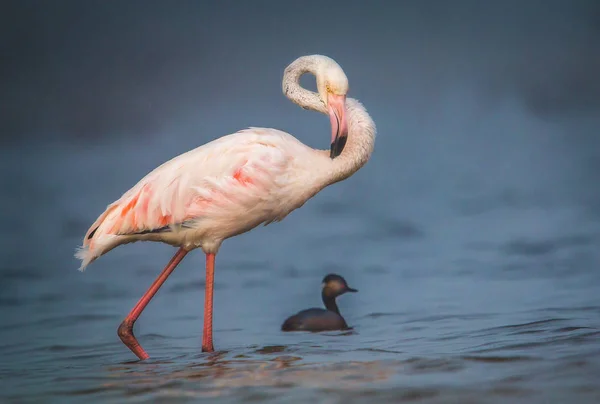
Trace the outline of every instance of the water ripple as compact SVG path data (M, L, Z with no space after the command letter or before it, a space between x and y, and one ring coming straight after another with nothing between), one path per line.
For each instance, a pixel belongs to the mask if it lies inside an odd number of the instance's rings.
M530 356L462 356L461 358L468 361L480 362L489 363L499 363L511 362L532 361L538 359Z

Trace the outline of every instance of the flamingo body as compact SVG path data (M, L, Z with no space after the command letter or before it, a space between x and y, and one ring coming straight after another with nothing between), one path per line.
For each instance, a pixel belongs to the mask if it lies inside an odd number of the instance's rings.
M319 167L325 168L329 161L326 152L318 153L287 133L275 129L261 128L250 128L215 140L172 159L152 171L116 201L112 203L88 230L78 256L82 261L81 270L94 260L119 245L141 240L158 241L191 250L200 247L207 253L216 253L223 240L255 228L259 225L281 220L292 211L301 206L324 186Z

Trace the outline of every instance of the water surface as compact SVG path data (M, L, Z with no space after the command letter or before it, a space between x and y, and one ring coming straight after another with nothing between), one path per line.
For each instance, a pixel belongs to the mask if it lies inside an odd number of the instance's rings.
M3 189L18 189L3 200L3 220L2 251L0 308L3 322L0 332L1 402L220 402L368 402L372 400L427 403L450 402L598 402L600 398L600 313L598 260L599 222L581 206L528 194L501 182L481 195L457 184L438 194L426 192L427 183L414 187L406 177L395 185L384 179L394 167L392 152L383 150L356 177L325 191L281 223L258 229L225 243L217 259L215 298L215 354L200 353L205 259L199 250L187 256L142 315L134 331L151 358L140 363L116 336L117 326L175 252L171 247L146 242L118 248L80 273L72 253L97 215L150 168L182 150L156 140L142 148L123 142L90 148L56 144L24 151L3 150L3 170L20 169L4 179ZM340 309L354 330L319 334L279 332L280 325L287 316L307 307L320 306L320 280L329 272L339 273L360 292L339 298ZM134 154L140 158L133 162L125 157Z

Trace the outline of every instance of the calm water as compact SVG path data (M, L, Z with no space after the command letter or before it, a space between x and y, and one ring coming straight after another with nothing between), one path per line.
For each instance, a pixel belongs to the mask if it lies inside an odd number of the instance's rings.
M62 143L26 151L3 150L2 172L19 169L4 178L3 189L16 189L3 197L3 208L2 237L0 361L0 401L5 402L232 402L368 402L375 400L430 403L521 402L600 402L600 366L599 221L583 207L539 194L531 196L520 188L522 175L479 191L448 181L449 171L421 173L426 178L412 182L409 175L388 176L405 168L383 142L368 167L344 183L327 190L285 220L226 242L217 259L214 326L216 354L200 353L203 305L204 259L200 251L188 255L138 321L135 332L152 359L139 363L117 338L116 328L175 251L171 247L146 243L118 248L80 273L72 254L85 232L101 210L156 164L190 147L156 141L140 152L125 142L83 150ZM350 332L317 334L279 332L284 317L311 306L320 306L320 280L328 272L340 273L360 292L339 298L340 309L354 329ZM138 163L124 162L133 153L140 158Z

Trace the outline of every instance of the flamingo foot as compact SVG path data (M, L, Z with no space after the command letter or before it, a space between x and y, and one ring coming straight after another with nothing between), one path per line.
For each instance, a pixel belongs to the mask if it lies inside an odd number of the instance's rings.
M140 360L144 360L149 358L149 356L139 343L133 333L133 326L134 322L126 320L122 322L117 331L118 335L121 340Z

